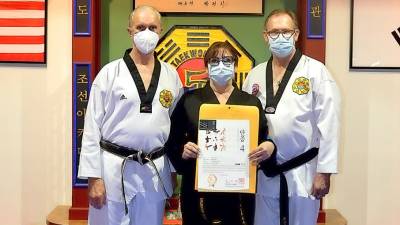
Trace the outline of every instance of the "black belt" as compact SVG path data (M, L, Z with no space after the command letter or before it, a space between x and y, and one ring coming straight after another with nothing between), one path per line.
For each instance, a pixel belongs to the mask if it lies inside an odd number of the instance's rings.
M142 165L143 165L149 162L156 172L158 178L161 184L162 184L163 190L166 196L169 197L168 193L163 182L155 164L154 164L153 160L157 159L164 155L165 153L164 147L160 147L153 149L150 153L146 153L142 151L139 151L135 149L129 148L112 143L106 140L102 139L100 142L100 147L104 150L111 153L123 158L123 161L121 167L121 178L122 194L124 202L125 210L125 214L127 214L128 210L125 193L124 180L124 171L126 164L127 160L132 160L137 162Z
M164 155L165 153L164 147L161 147L153 149L150 153L146 153L138 150L121 146L118 145L102 139L100 142L100 147L108 152L124 158L128 158L130 160L136 161L142 165L147 163L151 160L154 160Z
M278 175L280 176L280 194L279 198L280 204L280 225L289 225L289 206L288 187L286 178L284 172L288 171L304 164L308 162L314 158L318 155L319 148L312 148L307 151L299 155L288 161L278 165L276 159L276 150L273 154L270 160L266 160L266 161L262 163L262 169L264 173L267 177L274 177Z

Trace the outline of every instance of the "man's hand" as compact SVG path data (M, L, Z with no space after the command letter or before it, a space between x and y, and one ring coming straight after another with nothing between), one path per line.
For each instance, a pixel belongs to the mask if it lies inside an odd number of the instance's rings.
M94 208L101 209L104 204L105 206L106 200L106 192L104 183L103 179L99 178L89 178L88 181L88 188L89 194L88 192L89 198L89 204L93 206Z
M255 150L250 153L249 152L249 157L250 161L254 162L257 164L258 164L262 161L268 159L272 154L275 148L274 144L273 143L269 141L264 141L266 142L262 142Z
M312 194L316 199L320 199L324 197L325 195L329 193L330 183L330 173L317 173L315 177L313 183L311 196Z
M182 158L186 160L186 159L197 158L200 151L199 147L195 143L189 142L188 142L184 145L184 149L182 154Z

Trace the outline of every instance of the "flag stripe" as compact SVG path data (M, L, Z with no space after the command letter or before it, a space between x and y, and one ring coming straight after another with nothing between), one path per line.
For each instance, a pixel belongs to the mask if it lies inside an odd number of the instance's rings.
M43 10L0 10L0 18L45 18L45 11Z
M44 51L44 44L0 44L0 53L43 53Z
M13 54L5 53L0 53L0 61L17 62L44 62L44 53L17 53L19 54L11 53Z
M29 0L29 2L45 2L45 0ZM7 0L7 2L21 2L21 0ZM0 0L2 1L4 0Z
M21 10L44 10L45 8L45 3L43 2L37 2L21 1L17 2L13 1L0 1L0 10L14 10L12 9Z
M39 19L1 19L0 17L0 27L44 27L45 23L45 20L41 18Z
M42 44L46 41L45 40L44 36L0 36L0 44Z
M45 34L44 29L44 27L0 27L0 36L41 36Z

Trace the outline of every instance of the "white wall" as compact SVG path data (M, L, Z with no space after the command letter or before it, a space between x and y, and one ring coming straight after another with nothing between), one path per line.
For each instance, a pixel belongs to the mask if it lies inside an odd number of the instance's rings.
M72 39L71 35L72 23L72 1L48 0L47 67L17 64L0 64L0 116L1 120L0 131L0 223L6 225L43 225L47 214L58 204L71 204L71 83L71 77Z
M342 131L340 155L340 174L334 177L330 196L326 200L326 208L337 208L347 219L350 225L373 225L377 224L392 225L399 224L400 198L398 193L400 189L400 89L400 72L361 72L349 71L350 25L350 0L332 0L327 2L327 40L326 63L340 86L343 101L342 110ZM400 56L392 56L398 58L400 64ZM374 27L370 27L373 33Z

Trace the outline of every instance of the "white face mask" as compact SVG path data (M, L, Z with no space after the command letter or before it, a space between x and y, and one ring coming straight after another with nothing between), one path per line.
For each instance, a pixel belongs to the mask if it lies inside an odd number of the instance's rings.
M158 34L152 31L150 31L147 27L146 30L138 32L139 33L134 34L133 39L134 44L138 50L142 53L147 55L148 54L154 51L155 48L159 40L159 38Z
M218 86L226 86L231 79L233 78L234 74L234 63L228 66L224 65L222 61L221 62L220 60L219 65L213 66L209 64L208 63L208 68L209 78L215 82Z

